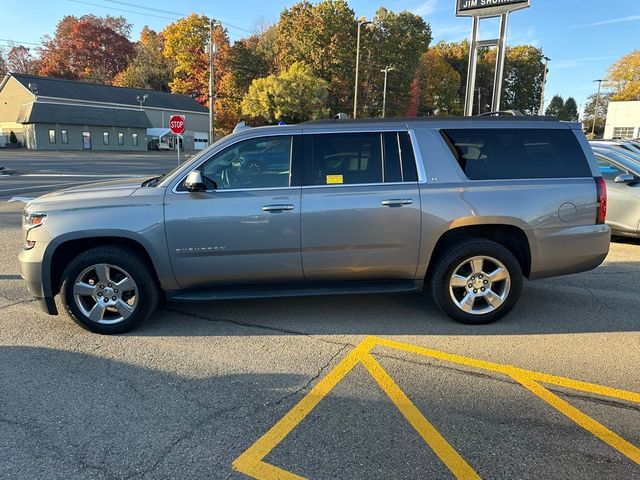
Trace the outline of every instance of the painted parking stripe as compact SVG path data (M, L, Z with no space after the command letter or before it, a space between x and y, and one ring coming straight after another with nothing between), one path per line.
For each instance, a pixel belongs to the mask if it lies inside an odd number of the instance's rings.
M259 480L295 479L300 480L302 477L265 462L264 459L332 390L356 365L361 362L398 409L450 471L459 479L479 479L478 475L464 459L428 421L372 355L371 350L377 346L385 347L449 362L502 374L509 377L583 428L603 441L640 466L640 449L545 388L542 383L549 384L602 396L606 396L640 404L640 393L628 391L524 369L516 367L448 353L377 337L367 337L333 369L297 404L279 421L233 462L233 469Z

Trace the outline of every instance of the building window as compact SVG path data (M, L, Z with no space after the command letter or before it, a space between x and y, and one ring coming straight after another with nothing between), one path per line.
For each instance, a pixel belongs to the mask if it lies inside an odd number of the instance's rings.
M133 133L132 136L132 145L134 146L138 146L138 135L137 133Z
M613 131L613 138L628 139L633 139L634 131L634 127L615 127Z
M66 130L62 130L61 133L61 143L64 144L68 144L68 131Z
M52 129L50 129L48 133L49 133L49 143L51 144L55 144L56 142L56 131Z
M118 145L124 145L124 133L122 132L118 132Z
M109 145L109 132L103 132L103 144L105 145Z

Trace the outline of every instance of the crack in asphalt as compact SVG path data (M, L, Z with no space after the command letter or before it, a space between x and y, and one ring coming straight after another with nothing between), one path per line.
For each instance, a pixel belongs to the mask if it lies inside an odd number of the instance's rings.
M0 306L0 310L2 310L13 306L35 302L36 300L34 297L33 299L17 301L12 303ZM3 297L1 297L6 300L10 300Z

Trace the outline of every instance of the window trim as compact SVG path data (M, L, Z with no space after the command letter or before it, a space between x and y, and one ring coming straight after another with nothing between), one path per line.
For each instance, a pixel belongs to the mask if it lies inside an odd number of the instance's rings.
M294 156L294 152L296 145L302 143L294 141L296 137L302 137L301 132L293 132L291 133L275 133L271 135L259 135L238 139L238 141L228 144L212 153L196 165L191 168L182 176L179 179L172 188L171 192L175 194L189 194L193 192L178 190L179 186L183 184L189 174L193 171L197 170L215 156L243 142L264 138L277 137L291 137L289 179L289 186L283 187L265 187L249 188L204 190L202 193L242 192L281 190L300 189L301 185L294 184L296 180L293 175L294 171L294 163L299 163L296 157L300 156L298 151Z

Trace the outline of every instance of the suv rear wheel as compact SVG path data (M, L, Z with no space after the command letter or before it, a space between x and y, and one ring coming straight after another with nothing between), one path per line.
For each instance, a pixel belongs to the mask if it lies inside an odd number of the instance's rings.
M456 321L466 324L484 324L493 322L505 316L516 304L523 286L523 277L520 264L511 251L502 245L487 239L476 238L454 243L435 263L430 280L431 292L438 307Z
M150 316L157 307L160 297L157 283L149 267L132 250L116 247L97 247L82 253L69 264L62 276L61 297L67 311L75 322L84 328L93 332L104 334L124 333L133 329Z

